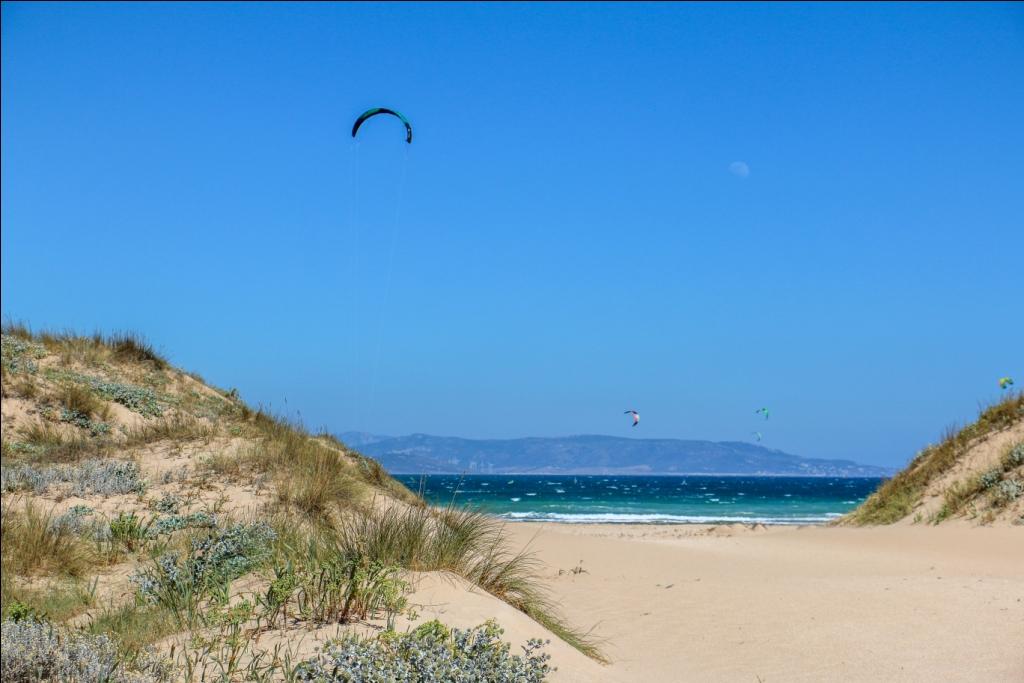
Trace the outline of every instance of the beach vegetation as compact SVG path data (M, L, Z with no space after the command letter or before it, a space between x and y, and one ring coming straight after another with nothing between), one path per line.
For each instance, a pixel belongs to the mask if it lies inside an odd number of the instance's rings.
M920 452L903 471L885 482L857 508L840 520L841 524L867 525L872 524L890 524L909 516L920 501L929 484L948 471L965 455L970 447L991 434L1002 430L1020 421L1024 415L1024 393L1016 393L982 410L977 420L961 429L949 429L938 444L929 446ZM981 481L951 486L943 508L934 521L940 521L954 514L976 493Z
M553 669L549 664L550 656L543 651L545 642L535 639L522 646L522 655L511 654L510 645L502 641L503 630L492 620L471 629L451 629L433 620L408 633L400 634L390 631L373 638L347 637L330 642L314 657L299 664L296 670L296 680L329 683L358 680L375 681L404 681L422 683L442 680L457 683L476 681L491 681L495 683L537 683L545 680Z
M288 629L299 623L345 625L377 619L384 629L380 642L349 640L387 659L381 671L397 671L415 661L432 670L471 651L482 656L476 670L494 680L542 680L539 646L527 644L524 657L514 658L499 644L500 629L486 625L463 633L435 623L407 638L393 633L399 615L417 619L409 604L411 572L450 572L517 608L588 655L604 661L593 638L567 624L542 588L535 559L529 552L512 552L500 521L471 509L430 507L371 458L349 448L328 432L312 433L300 423L245 404L234 391L209 390L184 377L139 337L32 332L27 326L4 326L3 395L15 391L34 397L14 424L5 424L0 486L3 492L3 617L9 621L52 625L56 647L103 643L101 662L118 662L110 681L123 673L145 681L148 648L160 644L177 678L189 680L296 680L299 661L286 645L261 650L258 635L269 629ZM268 497L244 519L234 518L222 486L229 482ZM165 455L186 461L145 474L140 464ZM45 509L34 496L58 501L81 496L70 507ZM97 599L98 572L114 565L103 577L102 606ZM114 402L147 419L126 420ZM112 511L97 498L121 495ZM88 639L68 641L67 633L80 633ZM158 493L148 500L143 496L152 486ZM307 658L305 672L318 665Z
M6 618L2 624L2 652L0 656L0 673L5 682L24 683L87 681L110 683L145 683L171 680L171 669L167 663L154 657L137 656L130 662L126 662L112 640L104 635L95 635L62 628L44 620L27 617L18 619Z
M0 544L2 548L2 572L10 578L16 575L45 574L58 574L73 577L83 577L87 570L97 563L97 557L91 544L66 525L57 523L52 511L43 511L31 501L26 501L22 504L7 503L0 510Z
M58 486L66 494L76 496L99 495L105 496L143 492L147 486L135 461L106 458L86 460L75 463L42 464L16 463L0 470L0 488L6 492L27 491L37 495L47 493Z

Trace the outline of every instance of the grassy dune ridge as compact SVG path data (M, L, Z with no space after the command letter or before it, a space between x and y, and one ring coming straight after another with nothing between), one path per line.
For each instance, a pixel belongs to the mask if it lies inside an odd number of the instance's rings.
M1000 517L1008 517L1024 522L1024 516L1016 517L1024 488L1024 438L1020 434L1024 419L1024 393L1010 393L998 403L982 409L977 420L962 428L948 428L939 443L928 446L917 454L907 467L885 483L856 509L839 520L838 524L857 525L891 524L914 516L914 521L941 522L970 512L983 522L990 522ZM993 460L978 472L972 461L993 440L1001 435L1009 436ZM942 506L925 514L923 505L927 496L942 496ZM958 469L966 470L963 476L952 481L944 481Z
M532 554L510 550L501 521L468 509L432 508L375 462L328 435L244 404L237 391L210 387L200 376L178 370L140 336L40 332L10 322L3 328L2 385L4 416L2 439L2 606L6 639L43 638L23 624L47 622L66 635L40 642L39 647L61 647L82 633L114 643L120 667L160 681L173 669L186 679L261 680L295 675L299 653L284 634L379 623L387 634L398 618L417 619L408 598L417 572L451 572L517 609L586 655L603 660L593 640L564 621L541 586ZM412 637L386 640L382 646L396 658L423 638L433 638L449 649L487 641L494 667L531 666L527 680L541 680L546 669L542 655L520 660L503 650L492 626L470 637L438 625ZM100 641L90 641L98 652L110 653ZM52 677L79 675L64 669Z

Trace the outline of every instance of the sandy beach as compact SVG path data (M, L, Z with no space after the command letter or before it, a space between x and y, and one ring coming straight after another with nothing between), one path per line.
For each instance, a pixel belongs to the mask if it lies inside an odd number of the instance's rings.
M551 645L559 681L1024 681L1024 530L1019 527L976 528L965 524L936 527L901 525L874 528L610 525L519 524L507 527L517 543L530 545L543 563L543 575L565 614L576 624L594 627L612 664L599 666L557 642ZM461 597L445 611L448 620L469 622L489 615L471 613L496 604L482 596L477 606ZM531 627L511 615L502 621L512 636L527 637Z

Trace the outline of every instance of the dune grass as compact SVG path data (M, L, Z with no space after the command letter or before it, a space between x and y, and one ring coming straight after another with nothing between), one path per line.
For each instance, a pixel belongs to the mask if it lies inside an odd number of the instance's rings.
M152 644L179 631L179 625L170 611L154 606L132 603L108 607L93 618L85 628L87 632L97 635L106 635L114 640L129 657L139 654Z
M99 417L104 419L109 416L109 406L86 387L76 384L68 384L62 387L57 397L58 402L68 411L86 418Z
M115 360L142 363L150 363L156 370L163 370L170 367L167 359L157 352L152 345L141 336L132 332L118 332L103 338L100 343L109 347Z
M126 438L125 445L129 447L143 446L160 441L167 441L184 442L209 439L216 435L218 430L214 424L196 418L187 414L176 413L159 419L145 421L133 426L127 427L124 431Z
M501 521L476 510L451 506L442 509L395 505L384 505L347 517L339 538L339 551L348 556L364 556L382 564L391 564L414 571L448 571L458 575L526 614L585 655L600 661L606 661L591 635L573 627L565 621L541 584L537 572L539 564L535 556L526 550L510 552Z
M112 360L118 362L145 363L157 370L164 370L170 367L169 362L142 336L132 332L117 332L107 335L97 332L90 335L82 335L69 331L46 330L35 332L26 323L18 321L8 321L2 325L2 334L10 337L41 344L50 351L58 354L62 365L69 365L74 362L79 362L85 365L94 366L105 360Z
M975 422L959 430L952 428L948 430L939 444L930 446L920 452L904 470L886 482L861 505L840 520L839 524L863 525L890 524L909 516L929 483L952 467L976 440L1008 427L1024 418L1024 393L1016 393L983 410ZM951 503L958 507L968 499L969 491L965 488L951 492Z
M245 439L241 448L213 454L205 462L208 473L234 478L252 477L274 482L278 504L267 513L277 533L273 560L250 569L264 576L290 566L317 567L334 574L354 602L337 604L324 586L306 585L304 594L330 614L367 613L368 606L389 605L384 611L397 609L401 582L393 571L450 571L520 610L588 656L605 661L592 637L566 624L539 582L537 561L531 553L509 551L501 522L484 514L459 508L435 509L387 473L378 462L349 448L328 433L312 434L300 424L246 406L233 390L213 397L218 405L210 407L209 395L160 395L162 413L104 435L94 435L57 424L55 415L24 427L18 444L4 442L5 469L16 486L70 485L64 471L97 464L102 458L161 441L177 443L226 436ZM40 384L35 389L70 412L88 418L103 416L109 399L133 409L130 401L117 400L126 391L168 387L175 379L166 360L137 335L77 336L70 333L34 333L26 326L8 322L2 332L19 342L5 346L4 382L32 377ZM112 561L100 546L28 504L16 510L5 505L3 521L3 566L5 577L43 575L62 576L66 586L81 586L80 578L98 565ZM137 651L181 629L181 621L167 608L141 602L108 608L87 627L93 633L110 633L128 651ZM50 596L18 594L5 578L4 597L45 607L63 619L82 608L83 597L70 588ZM145 546L186 553L193 536L186 532ZM131 385L105 379L115 372L126 372ZM82 365L98 368L91 376L79 374ZM50 353L42 367L27 364ZM363 586L356 577L376 577ZM54 369L53 354L65 369ZM24 470L25 482L11 478Z
M932 521L937 523L962 513L985 493L990 491L989 502L993 507L999 507L1016 498L1011 492L1015 490L1017 480L1007 477L1012 471L1024 465L1024 441L1007 446L998 464L987 471L979 473L963 481L954 482L944 493L944 504Z
M66 527L54 524L53 510L44 512L28 500L22 505L8 503L4 505L0 514L0 541L3 573L11 572L17 575L44 574L57 574L72 577L81 577L98 562L98 557L92 545Z
M83 579L65 579L36 588L15 585L11 574L5 574L0 582L0 613L4 619L13 616L30 615L56 622L62 622L79 615L96 604L94 585Z

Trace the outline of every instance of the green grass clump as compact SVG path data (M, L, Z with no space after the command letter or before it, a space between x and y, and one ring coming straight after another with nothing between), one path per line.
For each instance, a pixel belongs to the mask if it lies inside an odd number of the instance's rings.
M154 606L129 603L122 605L109 607L94 617L85 628L86 632L96 635L104 635L114 640L129 660L134 656L145 651L152 644L179 631L178 624L171 613Z
M41 588L15 587L13 581L5 579L3 583L2 598L0 608L3 618L41 618L61 622L81 614L95 605L95 585L80 579L65 580L49 584Z
M566 623L538 579L538 563L534 555L526 551L512 552L508 550L503 525L500 521L479 511L452 506L439 510L434 508L392 505L349 516L343 527L340 540L341 552L347 556L365 557L382 564L392 564L415 571L451 571L523 612L584 654L599 661L606 661L591 636Z
M947 471L961 458L976 439L1009 427L1024 418L1024 392L1010 396L982 411L975 422L958 431L950 430L939 444L931 446L920 452L904 470L886 482L861 505L841 519L839 523L857 525L890 524L907 517L919 501L930 482ZM939 513L939 521L955 513L972 495L972 487L963 486L950 492L945 514Z

